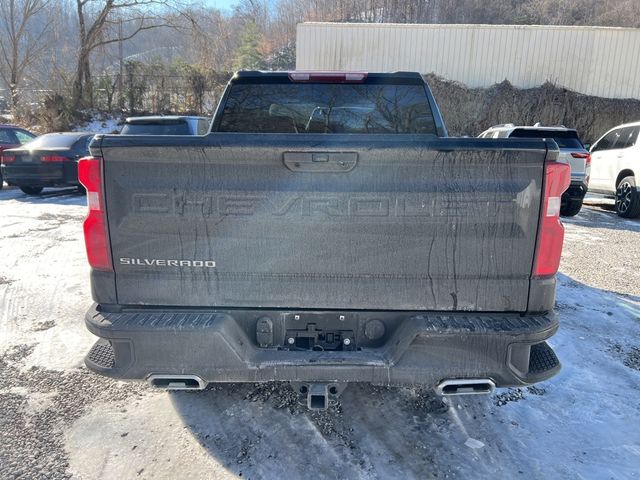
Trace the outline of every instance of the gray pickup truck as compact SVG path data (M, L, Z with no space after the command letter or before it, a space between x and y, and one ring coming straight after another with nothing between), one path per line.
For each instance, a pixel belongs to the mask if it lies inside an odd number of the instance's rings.
M86 325L99 339L85 358L90 370L115 378L147 380L153 387L167 389L202 389L212 382L290 382L312 409L325 409L350 382L365 382L378 385L431 387L440 395L490 393L495 387L522 386L550 378L561 366L546 340L556 332L555 279L562 249L563 229L559 219L560 198L570 181L569 165L557 163L558 148L553 140L449 138L430 89L416 73L238 72L228 84L207 136L96 136L91 145L91 156L80 161L80 178L88 192L89 213L84 226L94 302L86 316Z

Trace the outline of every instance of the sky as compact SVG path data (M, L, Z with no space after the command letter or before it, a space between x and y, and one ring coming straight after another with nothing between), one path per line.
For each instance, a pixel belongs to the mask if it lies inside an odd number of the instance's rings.
M205 5L217 8L221 10L226 10L231 11L234 5L238 4L238 0L202 0Z

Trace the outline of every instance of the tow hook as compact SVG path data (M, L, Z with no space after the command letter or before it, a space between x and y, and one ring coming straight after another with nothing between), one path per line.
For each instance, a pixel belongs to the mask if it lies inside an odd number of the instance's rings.
M292 385L299 393L299 403L306 405L308 409L316 411L326 410L331 406L336 404L339 396L348 384L320 383L301 383Z

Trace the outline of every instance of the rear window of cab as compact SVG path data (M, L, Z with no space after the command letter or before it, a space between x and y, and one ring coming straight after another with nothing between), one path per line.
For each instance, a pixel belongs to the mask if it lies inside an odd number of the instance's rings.
M328 84L324 83L286 84L237 84L231 87L223 112L218 132L270 133L359 133L436 134L436 127L424 85L364 84Z

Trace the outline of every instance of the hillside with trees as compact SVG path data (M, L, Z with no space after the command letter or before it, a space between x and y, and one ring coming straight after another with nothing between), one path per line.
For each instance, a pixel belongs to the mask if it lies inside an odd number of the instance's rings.
M191 0L3 0L0 4L0 111L10 112L18 123L43 125L46 130L65 129L96 111L113 113L178 112L209 113L214 109L222 87L234 69L290 69L295 67L296 24L306 21L424 23L596 25L607 26L640 27L640 2L633 0L420 0L409 1L389 0L239 0L231 10L219 10Z

